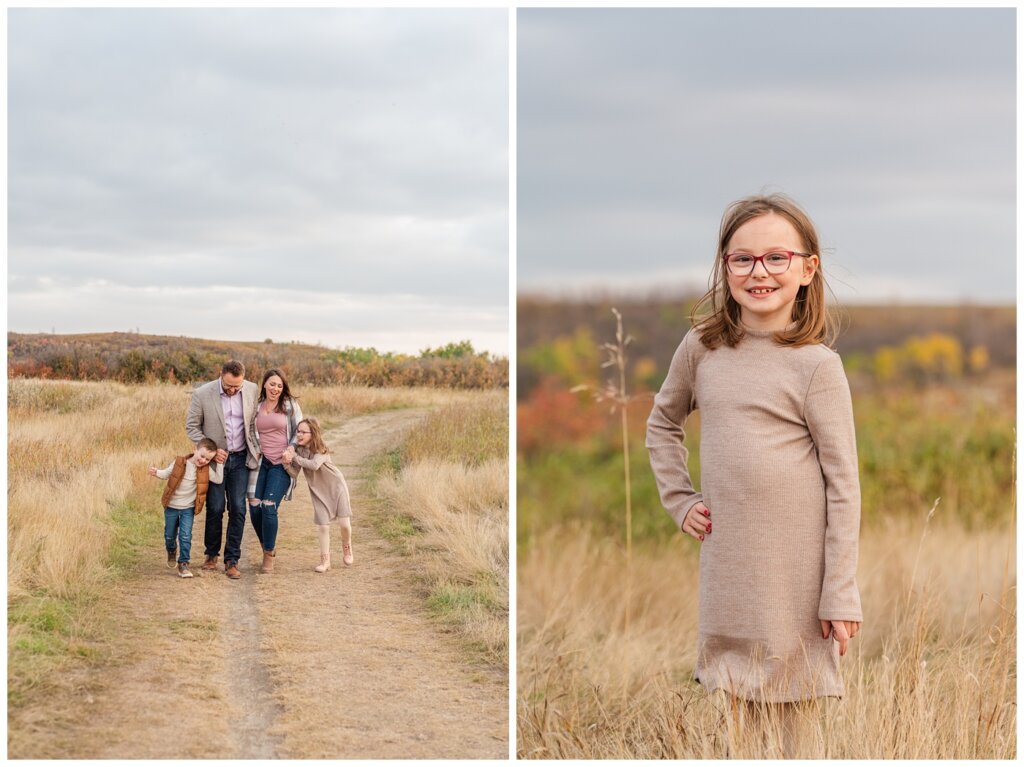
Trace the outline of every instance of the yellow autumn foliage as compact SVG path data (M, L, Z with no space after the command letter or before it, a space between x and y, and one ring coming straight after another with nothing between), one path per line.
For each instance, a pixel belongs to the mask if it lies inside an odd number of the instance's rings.
M912 336L899 347L883 346L876 351L873 361L874 375L881 383L904 379L919 382L956 379L964 375L965 355L960 341L951 335L940 333L933 333L923 337ZM971 372L978 372L987 366L987 351L982 347L974 347L968 362Z

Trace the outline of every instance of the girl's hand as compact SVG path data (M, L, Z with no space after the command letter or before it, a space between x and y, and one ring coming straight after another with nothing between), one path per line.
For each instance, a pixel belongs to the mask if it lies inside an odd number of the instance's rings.
M854 637L859 631L861 623L856 621L832 621L820 620L823 638L828 640L830 633L839 644L839 650L840 656L844 656L846 653L848 641Z
M698 502L689 509L680 530L700 541L703 541L705 535L710 535L712 531L712 524L710 518L710 511L703 502Z
M148 472L149 476L151 476L155 477L157 474L157 468L154 466L152 466L148 468Z

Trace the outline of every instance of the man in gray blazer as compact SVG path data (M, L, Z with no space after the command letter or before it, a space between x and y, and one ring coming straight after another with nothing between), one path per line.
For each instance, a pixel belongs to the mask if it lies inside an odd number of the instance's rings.
M221 547L225 501L228 514L227 532L224 544L224 559L225 575L236 580L241 575L237 567L245 524L246 499L249 471L258 467L258 452L247 427L256 409L258 385L244 379L245 368L239 361L229 360L223 365L221 377L194 389L185 424L188 437L195 443L207 436L219 446L214 461L224 464L223 484L210 483L206 496L205 559L202 570L215 571Z

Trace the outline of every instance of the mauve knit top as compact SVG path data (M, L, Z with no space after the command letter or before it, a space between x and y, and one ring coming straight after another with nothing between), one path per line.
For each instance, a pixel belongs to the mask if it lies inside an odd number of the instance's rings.
M699 640L695 676L708 690L721 689L751 701L784 702L844 694L836 641L822 639L819 619L862 621L856 576L860 513L860 491L850 389L838 354L823 345L780 346L771 332L747 330L736 348L707 349L692 328L679 345L649 418L646 443L663 503L678 527L693 504L702 500L711 512L712 531L700 545ZM700 409L701 492L694 489L689 476L683 426L688 414Z

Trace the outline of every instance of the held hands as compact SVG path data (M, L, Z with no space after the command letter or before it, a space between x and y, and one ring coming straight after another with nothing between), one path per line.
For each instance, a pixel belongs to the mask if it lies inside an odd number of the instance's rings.
M283 453L282 456L282 460L286 465L290 465L294 456L295 456L295 451L293 446L289 445Z
M215 455L213 460L217 463L222 464L227 460L228 454L226 450L222 449L218 449Z
M712 531L712 525L710 517L710 511L703 502L698 502L690 508L685 517L681 529L685 533L700 541L704 540L705 535L710 535Z
M829 639L830 632L835 641L839 642L839 652L840 656L846 655L848 641L856 636L862 623L855 621L834 621L820 620L823 639Z

